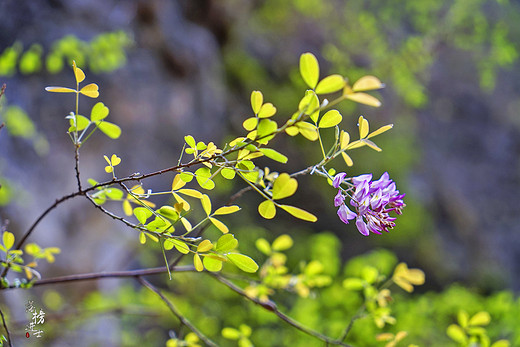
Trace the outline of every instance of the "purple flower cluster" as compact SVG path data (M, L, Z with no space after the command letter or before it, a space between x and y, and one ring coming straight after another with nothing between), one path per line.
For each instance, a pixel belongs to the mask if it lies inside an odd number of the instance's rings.
M337 213L341 221L348 224L350 220L356 219L356 225L360 233L366 236L371 232L379 234L383 231L387 232L395 226L394 222L396 218L390 217L389 212L394 211L398 214L402 214L402 209L406 206L403 201L404 194L399 194L394 181L389 178L389 174L386 172L376 181L372 181L372 174L366 174L346 179L346 173L337 173L333 180L333 188L339 188L338 194L334 197L334 205L339 208ZM350 196L351 198L350 203L354 208L355 212L351 211L345 203L345 199ZM342 183L346 183L350 187L346 189L340 187Z

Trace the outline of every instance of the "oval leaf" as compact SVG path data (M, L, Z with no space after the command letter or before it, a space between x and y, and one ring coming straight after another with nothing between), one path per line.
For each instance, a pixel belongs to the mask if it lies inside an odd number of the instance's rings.
M336 110L330 110L324 114L319 123L319 127L322 128L328 128L333 127L339 124L342 120L342 115Z
M204 267L209 271L213 272L217 272L221 270L222 268L222 261L218 259L209 256L205 256L203 260Z
M210 215L211 213L211 201L208 195L204 194L203 194L201 199L201 203L203 208L207 215Z
M90 119L94 122L94 121L98 121L103 119L107 117L109 113L109 109L102 102L98 102L92 107Z
M345 80L342 76L338 74L334 74L326 77L318 83L317 87L316 88L316 93L319 94L326 94L335 92L341 90L345 85Z
M355 92L366 91L380 89L384 87L384 85L377 77L368 75L361 78L357 81L356 81L352 87L352 90Z
M300 67L300 73L303 79L308 86L313 89L315 88L319 78L319 65L317 60L315 56L311 53L305 53L301 55L299 69Z
M489 324L491 320L490 314L488 312L482 311L474 315L469 321L469 325L472 326L484 326Z
M104 134L113 139L116 139L120 137L121 133L121 128L115 124L108 122L104 121L102 121L96 125L98 126L98 127Z
M203 253L208 251L212 249L213 247L213 245L210 240L203 240L197 247L197 252L201 252Z
M3 242L4 246L8 251L14 244L15 238L13 233L9 232L10 231L5 231L3 234Z
M347 94L347 98L353 101L363 104L375 107L377 107L381 106L381 102L376 98L368 94L364 93L355 93L351 94Z
M199 255L198 254L194 254L194 263L195 269L199 272L203 271L204 267L201 259Z
M240 207L236 205L231 205L233 206L226 206L218 208L213 214L214 215L222 215L231 214L236 212L240 210Z
M275 239L272 244L272 249L276 251L283 251L288 249L292 247L293 246L293 242L292 238L288 235L284 234Z
M296 192L298 185L297 179L291 178L288 173L283 173L278 176L273 185L272 195L273 199L282 199L291 196Z
M254 117L253 117L246 119L242 124L243 128L248 131L251 131L255 129L258 123L258 118Z
M259 151L269 158L276 161L283 163L287 163L288 159L286 156L280 153L273 149L267 148L260 148Z
M222 222L219 220L212 217L209 218L215 227L216 227L223 233L225 234L229 232L229 228Z
M261 216L266 219L273 219L276 214L276 208L273 202L269 200L264 200L258 207L258 211Z
M253 273L257 271L259 267L253 259L245 255L237 253L229 253L231 254L227 254L227 258L235 265L244 272Z
M368 135L369 129L369 124L367 120L362 116L360 116L358 120L358 124L359 130L360 139L364 138Z
M91 83L81 88L80 93L91 98L97 98L99 95L99 88L97 84L93 83Z
M252 109L255 115L259 112L262 106L263 102L263 94L259 91L253 91L251 94L251 103ZM252 130L250 129L245 129L248 130Z
M223 235L218 239L217 244L215 248L216 251L220 253L225 253L230 251L234 249L238 246L238 240L231 234L226 234L224 235Z
M278 207L280 207L290 214L297 218L307 221L311 222L315 222L317 221L317 217L312 214L311 213L297 207L286 205L281 205Z

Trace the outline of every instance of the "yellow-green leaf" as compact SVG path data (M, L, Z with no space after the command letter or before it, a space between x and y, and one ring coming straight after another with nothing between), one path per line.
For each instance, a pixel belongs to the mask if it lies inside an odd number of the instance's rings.
M218 208L213 214L214 215L222 215L231 214L236 212L240 210L240 207L236 205L231 205L233 206L226 206Z
M326 94L335 92L341 90L345 85L345 80L342 76L338 74L334 74L326 77L319 82L315 89L317 94Z
M6 250L9 250L14 244L15 239L14 234L8 231L4 231L3 236L3 243Z
M222 261L217 258L209 256L205 256L203 260L204 267L209 271L213 272L217 272L221 270L222 268Z
M264 119L259 122L257 130L257 137L262 137L266 135L273 134L277 129L277 123L274 121L266 119Z
M469 325L472 326L484 326L489 324L491 320L490 314L489 313L485 311L480 311L482 312L479 312L473 316L471 318L469 321Z
M179 174L175 176L172 182L172 191L177 190L183 187L186 183L181 178L181 174L180 176Z
M235 170L229 167L224 167L220 172L222 176L223 177L229 180L233 179L234 178L236 173Z
M317 60L315 56L311 53L305 53L301 55L299 69L300 67L300 73L303 79L308 86L313 89L315 88L319 78L319 65Z
M201 203L203 208L207 215L210 215L211 213L211 201L208 195L204 194L203 194L201 199Z
M495 342L490 346L492 347L510 347L510 342L507 340L503 339Z
M303 220L311 222L315 222L317 221L317 217L312 214L311 213L297 207L286 205L280 205L279 207L281 208L295 217Z
M353 166L353 161L350 157L349 155L344 152L341 153L342 157L347 165L348 167Z
M352 87L352 90L355 92L366 91L380 89L384 87L384 85L377 77L369 75L365 76L364 76L357 81L356 81Z
M177 220L179 216L179 215L175 209L171 206L162 206L161 208L157 210L158 211L156 212L165 217L173 220Z
M133 211L134 216L137 218L140 223L144 225L145 224L147 219L151 217L153 213L148 209L143 207L136 207Z
M342 130L340 134L340 147L341 149L345 149L346 148L350 141L350 137L349 133L343 130Z
M267 118L271 117L275 114L277 109L276 108L272 103L267 103L263 104L259 112L258 113L258 117L261 118Z
M93 83L92 83L83 87L79 92L82 94L91 98L97 98L99 95L99 88L97 84Z
M196 143L194 139L191 135L188 135L184 137L185 141L190 147L195 148L196 148Z
M294 136L298 135L299 131L299 130L297 126L290 126L286 128L285 131L289 136Z
M219 220L212 217L209 217L210 220L213 224L216 227L223 233L225 234L229 232L229 228L222 222Z
M273 185L272 195L273 199L282 199L293 195L296 191L298 186L298 182L295 178L291 178L289 174L283 173L278 176Z
M103 121L102 121L97 124L98 127L104 134L113 139L116 139L120 137L121 133L121 128L115 124L109 122Z
M379 152L383 150L382 149L378 147L375 143L370 140L366 139L362 139L360 140L366 144L366 145L375 150Z
M369 130L369 124L367 120L362 116L360 116L358 120L359 134L361 139L365 138L368 134Z
M374 131L370 134L369 134L367 138L370 138L376 136L389 130L389 129L393 128L393 124L389 124L381 127L375 131Z
M146 236L144 232L140 232L139 237L139 241L141 244L145 244L146 242Z
M252 109L255 115L259 113L261 106L262 108L263 100L263 94L259 91L253 91L251 94L251 103ZM248 130L252 130L250 129L245 129Z
M188 254L189 252L189 247L185 242L175 239L166 239L172 241L175 247L180 253L184 254Z
M266 200L261 203L260 203L258 207L258 211L261 216L266 219L273 219L276 214L276 208L274 204L271 200Z
M189 211L191 207L189 203L179 195L176 192L172 191L172 194L175 199L178 202L176 203L182 204L182 210L187 211ZM179 210L178 212L180 213L181 211Z
M330 111L326 112L320 120L319 124L319 128L326 128L333 127L339 124L342 120L342 115L336 110L328 110Z
M92 107L91 112L90 118L92 122L99 121L107 117L109 113L109 109L102 102L98 102Z
M446 333L450 338L456 342L463 344L466 344L467 340L467 337L465 333L461 327L457 325L453 324L451 324L447 329Z
M240 269L245 272L252 273L256 272L257 271L259 267L253 259L245 255L237 253L229 253L228 255L227 253L227 258Z
M232 340L238 340L241 336L240 330L239 332L238 330L231 328L227 327L223 329L221 333L224 338Z
M350 94L347 94L346 97L351 100L356 102L370 106L377 107L381 106L381 102L376 98L368 94L364 93L354 93Z
M215 250L220 253L226 253L234 249L238 246L238 240L231 234L226 234L221 236L218 240L216 245Z
M192 189L188 189L184 188L186 189L181 189L177 190L177 192L182 194L190 196L196 198L201 199L203 195L202 193L196 190Z
M195 175L196 175L196 179L201 188L208 189L206 190L211 190L215 187L215 183L210 179L211 175L211 173L210 169L206 167L203 167L196 170Z
M88 127L91 123L89 119L81 115L72 115L69 117L69 122L71 126L69 129L69 132L80 131Z
M114 153L111 157L110 161L112 166L116 166L120 164L121 162L121 158L119 157L115 154Z
M251 131L256 128L259 119L255 117L253 117L246 119L242 124L243 128L248 131Z
M307 122L300 122L295 125L298 127L300 133L306 138L311 141L315 141L318 139L318 135L316 126Z
M283 163L287 163L288 159L286 156L280 153L273 149L267 148L260 148L259 151L265 155L267 157L273 160Z
M304 114L309 115L315 124L319 116L319 100L316 94L313 90L307 90L304 96L300 102L298 107L299 111L304 111Z
M271 253L271 247L268 241L262 238L260 238L256 240L255 245L257 248L259 250L266 255L270 255Z
M210 240L203 240L197 247L197 252L201 252L203 253L208 251L212 249L213 247L213 245Z
M76 93L76 90L70 88L53 86L50 86L45 88L45 90L49 92L66 93Z
M292 238L288 235L287 234L283 234L275 239L272 244L272 249L276 251L283 251L288 249L292 247L293 246L293 242Z
M82 82L85 78L85 74L84 73L81 69L77 67L75 62L73 59L73 70L75 77L76 81L78 84Z
M195 253L194 256L194 263L195 269L199 272L203 271L204 267L201 259L199 255Z

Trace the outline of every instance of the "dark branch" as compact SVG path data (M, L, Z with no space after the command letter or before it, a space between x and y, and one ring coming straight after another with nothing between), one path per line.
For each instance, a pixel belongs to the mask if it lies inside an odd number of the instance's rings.
M198 336L207 346L217 347L217 345L196 328L193 324L176 309L172 302L167 299L160 291L160 290L144 279L140 277L137 277L137 280L144 286L148 288L157 294L169 308L174 315L180 320L182 324L186 326Z

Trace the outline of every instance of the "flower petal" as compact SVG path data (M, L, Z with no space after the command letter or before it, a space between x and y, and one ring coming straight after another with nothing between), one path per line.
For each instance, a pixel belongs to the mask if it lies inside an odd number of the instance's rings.
M345 204L342 204L338 210L337 213L341 221L345 223L345 224L349 224L349 220L355 219L357 215L349 209L348 208Z
M345 171L340 173L336 174L333 180L333 184L332 184L334 188L338 188L343 181L346 175Z

